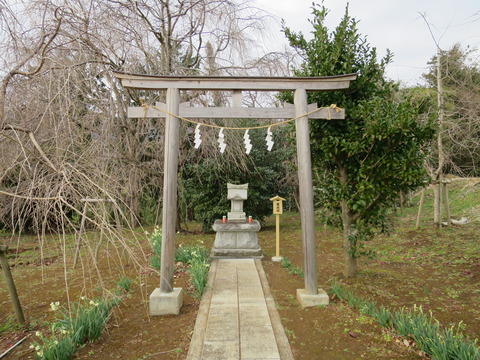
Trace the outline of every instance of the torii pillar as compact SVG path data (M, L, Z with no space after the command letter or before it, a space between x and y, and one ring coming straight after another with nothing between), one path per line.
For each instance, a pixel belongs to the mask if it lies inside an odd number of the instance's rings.
M317 261L316 242L314 226L314 203L312 173L311 158L310 139L308 117L304 116L296 120L296 132L297 154L301 220L304 262L305 289L297 289L297 299L303 307L322 305L328 305L329 301L328 296L323 289L318 289L317 270ZM305 89L296 89L294 96L294 103L297 117L307 113L307 95Z
M173 115L179 115L179 104L180 94L178 88L168 88L166 94L166 100L167 110L170 114L166 114L164 153L164 172L162 224L162 242L160 287L155 289L150 296L149 311L151 315L162 315L173 314L178 315L183 302L183 289L173 287L174 273L174 257L177 214L178 165L179 151L179 119Z
M358 75L352 74L324 77L242 77L224 76L220 77L196 76L159 76L132 74L114 72L115 77L121 81L123 86L127 88L150 90L167 90L167 103L161 105L168 113L150 108L128 108L128 117L166 118L163 208L161 273L160 286L150 296L150 315L178 314L183 300L183 289L173 287L174 257L177 204L177 181L179 146L179 121L174 115L197 118L224 118L287 119L302 115L316 109L316 104L307 105L307 91L329 91L346 89ZM323 108L313 113L296 120L298 171L300 190L300 211L301 215L304 259L305 289L297 289L297 298L303 307L328 304L328 295L318 287L316 257L316 242L314 228L314 210L309 129L308 118L344 119L344 110L333 111ZM229 108L217 108L185 107L179 106L179 90L194 90L233 91L234 106ZM289 108L241 108L241 91L294 91L294 112Z

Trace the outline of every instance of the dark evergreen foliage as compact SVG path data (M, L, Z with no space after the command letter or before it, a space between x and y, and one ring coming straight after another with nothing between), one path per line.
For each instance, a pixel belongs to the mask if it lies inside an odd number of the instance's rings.
M244 204L245 214L261 221L272 212L272 205L269 199L277 194L283 197L288 197L292 189L285 181L286 167L286 161L292 156L285 146L286 142L286 128L277 127L273 130L275 144L271 152L267 151L265 143L265 130L250 130L250 136L253 147L246 161L246 167L241 167L238 163L226 161L226 157L207 158L199 160L189 159L181 172L182 187L185 192L183 197L187 202L187 206L193 210L193 217L198 221L202 222L204 231L212 231L211 227L216 219L220 219L230 211L231 204L227 197L227 183L240 184L249 183L248 198ZM228 136L243 136L242 132L233 130L228 132Z
M319 205L327 210L333 223L340 224L340 218L350 246L345 246L349 256L354 258L359 255L358 240L369 238L375 229L387 230L385 210L396 202L399 192L413 189L425 183L428 178L423 166L424 153L422 149L432 138L434 131L431 123L417 122L417 110L409 100L399 101L396 97L397 86L385 79L385 67L392 59L390 52L378 62L376 49L370 46L366 38L358 34L357 21L349 15L347 6L344 17L334 31L330 32L324 23L328 12L325 7L316 5L312 9L313 39L307 41L301 33L297 34L288 28L283 29L290 43L305 60L295 72L296 76L327 76L354 73L358 73L358 79L345 91L309 93L309 102L316 102L320 107L335 104L346 109L346 120L316 120L310 122L312 161L317 175L315 181Z

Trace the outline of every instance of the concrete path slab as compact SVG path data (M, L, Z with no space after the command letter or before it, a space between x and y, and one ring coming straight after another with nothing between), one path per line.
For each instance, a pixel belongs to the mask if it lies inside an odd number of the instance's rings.
M219 259L212 262L209 277L208 289L202 299L187 357L187 360L258 360L262 359L279 360L293 360L293 356L277 310L274 303L262 265L260 260L248 259Z

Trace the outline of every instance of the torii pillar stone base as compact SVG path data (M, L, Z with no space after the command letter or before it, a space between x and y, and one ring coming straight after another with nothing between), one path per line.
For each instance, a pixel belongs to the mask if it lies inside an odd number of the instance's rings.
M171 315L178 315L181 307L183 303L183 288L174 288L172 292L165 293L161 292L159 288L156 288L151 294L149 300L149 310L150 316Z
M297 300L303 308L304 307L311 307L321 305L328 305L329 303L329 298L327 294L324 290L319 288L317 294L311 294L306 291L308 290L302 289L297 289Z

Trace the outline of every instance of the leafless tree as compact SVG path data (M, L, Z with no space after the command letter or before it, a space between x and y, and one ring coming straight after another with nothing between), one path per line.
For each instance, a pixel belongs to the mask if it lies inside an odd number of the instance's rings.
M79 199L89 196L117 198L122 203L131 223L136 223L145 197L152 196L151 203L160 203L163 150L163 122L156 119L127 119L126 106L140 104L141 96L150 104L162 99L162 94L145 94L140 91L125 93L110 75L111 68L132 72L177 73L245 74L249 70L255 75L278 72L279 54L264 56L257 60L246 50L252 43L247 35L250 28L260 32L265 14L247 2L192 0L169 2L158 1L38 0L22 3L23 12L12 11L5 1L1 0L2 40L4 70L0 106L2 117L2 157L1 190L5 199L0 214L3 223L10 227L39 229L47 223L54 229L56 216L33 216L31 212L47 211L49 205L39 206L30 199L62 199L58 206L64 212L66 200L73 211L80 211ZM240 136L230 138L230 157L242 166L243 143ZM209 94L183 94L185 100L211 106ZM214 132L210 132L211 141L203 145L204 156L218 156ZM251 95L243 99L248 104L263 104L276 98L261 99ZM183 135L186 142L191 141L191 130L185 125ZM181 159L189 159L191 147L186 146ZM230 102L227 95L222 102Z

